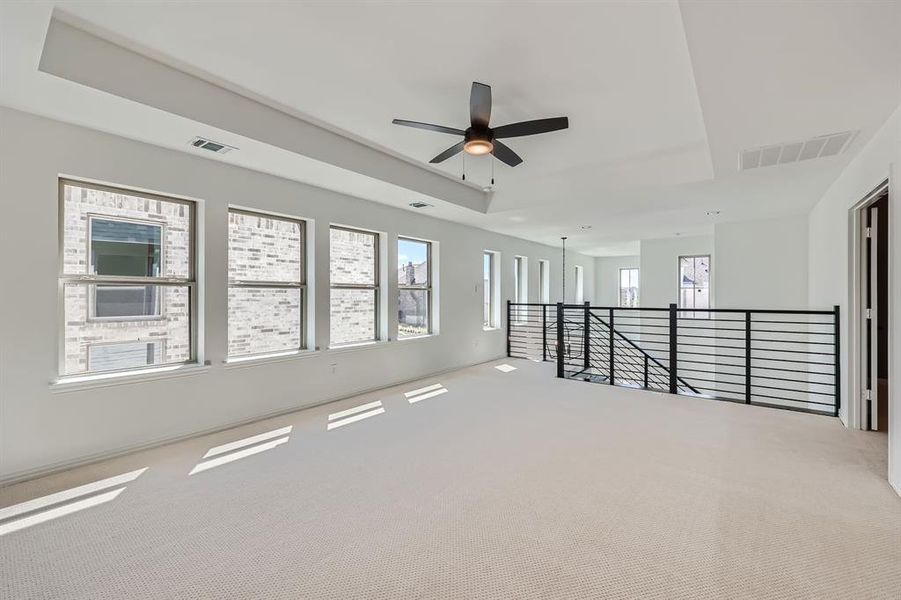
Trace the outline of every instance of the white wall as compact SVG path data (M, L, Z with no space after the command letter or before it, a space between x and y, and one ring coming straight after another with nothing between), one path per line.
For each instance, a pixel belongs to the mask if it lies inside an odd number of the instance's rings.
M668 307L670 303L678 303L678 256L714 254L714 236L686 236L644 240L640 241L640 301L642 307ZM716 306L715 289L717 273L716 258L711 255L711 305Z
M3 211L0 253L4 255L0 312L0 479L10 479L56 466L227 425L503 356L505 352L505 330L482 331L482 250L489 249L501 252L501 300L512 297L513 255L529 256L529 299L538 300L538 258L551 261L551 301L560 300L561 256L557 249L337 194L291 181L2 108L0 154L0 201ZM56 378L59 336L58 291L58 178L62 174L200 200L201 307L200 340L209 368L191 375L61 393L49 384ZM226 365L226 223L229 203L312 219L310 249L316 262L312 274L316 346L326 346L329 302L328 275L328 229L330 221L387 232L387 272L395 273L397 234L439 242L440 336L395 342L365 348L314 352L307 357L242 366ZM594 259L567 252L567 284L575 264L585 267L586 295L594 289ZM385 293L390 332L396 332L396 281L390 281Z
M808 309L808 235L806 214L778 219L716 224L714 232L714 245L715 267L712 280L717 308ZM813 308L830 308L833 306L815 302Z
M600 257L595 260L595 291L594 304L598 306L619 306L619 285L620 269L629 268L640 268L640 255L628 256ZM639 270L639 302L643 305L642 284L642 274Z
M843 388L841 417L848 422L848 400L851 396L847 351L849 347L850 267L849 254L851 241L848 210L886 179L890 179L890 260L891 264L890 285L891 320L890 325L890 405L889 480L901 494L901 347L901 224L901 192L898 185L898 166L901 162L901 106L884 125L838 178L811 212L809 220L809 297L812 303L819 305L839 304L842 308L841 336L845 350L842 357Z

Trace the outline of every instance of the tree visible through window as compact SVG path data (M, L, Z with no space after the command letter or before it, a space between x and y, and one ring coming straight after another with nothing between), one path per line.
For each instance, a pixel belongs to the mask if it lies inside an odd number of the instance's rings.
M332 226L330 230L330 345L335 346L376 341L379 337L378 330L379 277L378 270L378 234L371 232Z
M709 299L710 261L710 255L700 255L698 256L680 256L679 261L679 276L680 280L679 301L679 308L704 309L710 308Z
M639 268L624 268L619 270L620 279L619 286L619 305L622 307L639 307Z
M431 246L429 242L398 237L398 337L403 338L431 334L431 291L432 287Z

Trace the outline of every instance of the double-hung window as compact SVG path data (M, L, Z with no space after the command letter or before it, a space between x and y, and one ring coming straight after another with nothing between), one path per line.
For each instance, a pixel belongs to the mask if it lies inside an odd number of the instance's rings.
M379 337L379 237L377 233L336 226L331 226L330 234L330 347L378 341Z
M60 180L61 240L60 290L63 316L60 373L65 376L121 371L196 361L194 324L196 317L194 202L75 181Z
M619 270L619 307L639 307L639 268L623 268Z
M304 348L304 320L306 295L305 260L305 223L300 220L230 208L228 218L228 358L236 358L295 351Z
M432 246L430 242L398 237L398 337L403 338L427 335L432 332L431 306L432 300Z

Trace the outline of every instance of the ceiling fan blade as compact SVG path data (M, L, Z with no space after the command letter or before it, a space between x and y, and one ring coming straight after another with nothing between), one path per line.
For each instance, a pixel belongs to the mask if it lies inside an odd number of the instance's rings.
M523 159L517 155L514 151L504 144L494 139L493 144L493 149L492 153L495 157L511 167L514 167L523 162Z
M394 119L391 123L399 125L416 128L438 132L463 136L465 132L459 129L421 122L398 119Z
M492 105L491 90L491 86L476 82L472 83L470 102L471 126L478 128L487 128L489 123Z
M550 132L568 128L568 117L556 117L552 118L540 119L504 125L493 129L493 134L495 138L508 138L532 135Z
M455 155L462 151L464 147L465 142L461 141L441 153L429 161L429 162L434 164L442 162Z

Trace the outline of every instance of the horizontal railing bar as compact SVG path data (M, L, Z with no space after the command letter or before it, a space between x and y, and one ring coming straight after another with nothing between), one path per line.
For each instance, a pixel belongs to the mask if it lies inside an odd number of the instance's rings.
M752 320L752 323L782 324L799 325L819 325L828 326L833 325L833 322L823 321L824 322L816 321L785 321L763 320Z
M763 329L757 329L752 327L752 333L774 333L798 335L823 335L834 336L834 331L823 331L819 332L813 331L781 330ZM828 324L829 328L834 327L834 324Z
M797 344L820 345L824 345L835 346L834 342L821 342L798 340L775 340L759 338L754 338L752 335L752 342L780 343L787 344Z
M751 396L754 397L780 400L805 404L813 404L817 405L834 407L834 403L829 403L817 402L809 400L804 400L792 398L788 398L779 396L772 396L757 394L752 393Z

